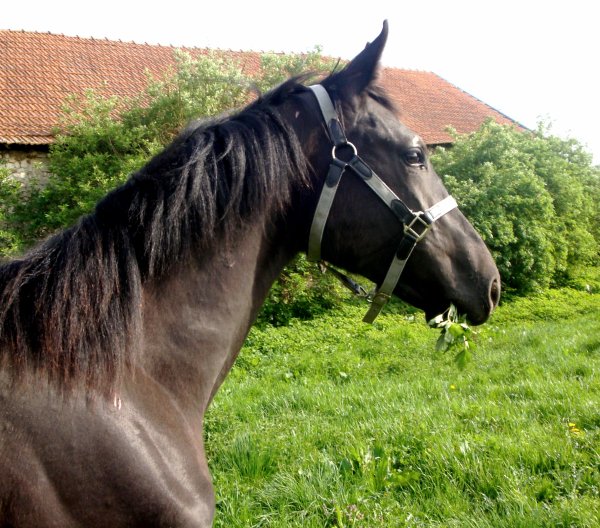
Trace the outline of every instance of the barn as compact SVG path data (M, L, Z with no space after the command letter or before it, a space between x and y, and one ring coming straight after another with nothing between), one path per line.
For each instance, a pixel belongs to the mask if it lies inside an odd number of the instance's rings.
M132 96L141 92L147 83L147 72L158 77L174 64L174 47L66 36L56 34L6 30L0 30L0 159L15 177L26 178L32 174L43 175L46 171L46 160L62 106L69 95L84 93L88 88L105 95ZM462 134L476 130L489 117L502 124L517 124L511 119L432 72L384 67L381 82L400 109L403 122L419 134L429 146L452 143L452 138L446 130L450 126ZM244 73L255 73L260 67L261 52L223 50L218 52L235 61ZM193 55L207 53L207 49L182 49Z

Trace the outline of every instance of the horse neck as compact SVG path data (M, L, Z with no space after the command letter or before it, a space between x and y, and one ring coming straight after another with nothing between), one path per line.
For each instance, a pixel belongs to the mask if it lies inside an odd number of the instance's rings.
M278 242L278 235L269 234L263 218L239 230L227 243L215 248L200 259L180 264L166 277L145 287L143 296L144 310L144 351L140 360L142 370L176 398L188 404L197 412L199 407L204 410L230 369L257 314L273 282L293 255L293 251Z

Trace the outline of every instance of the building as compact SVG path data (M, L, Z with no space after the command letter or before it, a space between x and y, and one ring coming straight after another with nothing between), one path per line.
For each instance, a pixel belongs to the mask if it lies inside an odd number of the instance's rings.
M132 96L141 92L146 84L148 72L157 78L173 65L174 47L151 45L32 32L0 30L0 158L7 164L13 176L25 178L32 173L44 173L45 160L62 107L68 96L90 89L105 95ZM420 135L429 146L452 143L452 139L446 130L449 125L461 133L473 132L489 117L500 123L516 124L511 119L431 72L384 68L381 82L400 109L403 122ZM236 61L244 73L258 72L260 66L260 52L220 51L226 56ZM207 53L206 49L183 49L193 55Z

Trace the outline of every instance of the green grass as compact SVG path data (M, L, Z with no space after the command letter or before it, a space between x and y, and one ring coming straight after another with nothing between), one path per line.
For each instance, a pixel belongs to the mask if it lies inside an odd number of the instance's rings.
M207 449L217 495L216 527L406 527L600 527L600 295L561 289L525 299L517 299L499 309L490 322L478 330L473 362L463 371L456 369L451 355L441 356L434 352L438 331L427 328L421 316L383 315L373 327L360 322L365 307L348 306L342 312L281 328L253 328L239 359L212 406L206 420Z

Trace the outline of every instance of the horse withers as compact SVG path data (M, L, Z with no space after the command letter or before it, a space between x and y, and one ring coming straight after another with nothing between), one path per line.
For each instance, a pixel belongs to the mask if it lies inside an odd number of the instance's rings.
M270 287L285 265L300 251L369 278L379 286L368 319L372 319L392 293L420 308L431 318L453 304L475 324L484 322L499 300L500 284L497 270L484 243L458 209L431 166L422 140L399 122L394 105L377 84L376 73L387 35L387 23L379 37L343 69L310 88L293 78L237 113L191 126L125 184L105 197L91 214L22 257L0 266L0 527L211 526L215 499L203 446L203 416L211 400L232 365Z

